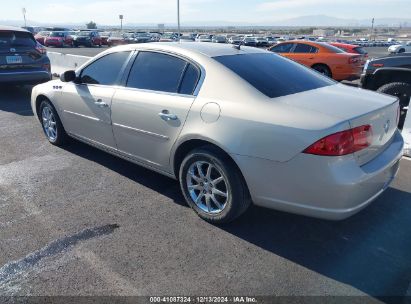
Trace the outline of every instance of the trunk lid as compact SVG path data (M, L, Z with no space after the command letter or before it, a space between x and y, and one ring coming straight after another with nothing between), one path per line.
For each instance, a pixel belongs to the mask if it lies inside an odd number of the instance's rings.
M366 90L355 88L340 84L338 84L280 98L282 102L299 108L303 108L332 116L348 122L352 128L358 127L364 125L371 125L373 134L371 146L354 154L357 160L359 165L363 165L379 155L390 143L397 129L398 99L394 97ZM301 98L296 97L301 95Z

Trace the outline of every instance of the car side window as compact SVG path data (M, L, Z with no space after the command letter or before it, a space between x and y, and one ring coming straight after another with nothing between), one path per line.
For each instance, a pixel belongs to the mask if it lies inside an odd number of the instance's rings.
M293 52L294 53L316 53L318 49L310 45L301 43L298 43L295 48Z
M170 55L153 52L139 52L137 57L130 72L127 83L127 87L172 93L178 93L184 72L188 63L184 60Z
M188 64L180 85L179 92L180 94L191 95L193 94L196 87L198 83L200 76L200 74L199 69L192 64Z
M80 77L81 83L88 84L111 85L115 85L119 77L119 75L123 67L126 63L130 55L129 51L125 52L118 52L109 54L95 61L82 70Z
M282 53L289 53L293 47L295 45L292 43L284 43L286 44L282 44L275 46L269 50L273 51L271 52Z

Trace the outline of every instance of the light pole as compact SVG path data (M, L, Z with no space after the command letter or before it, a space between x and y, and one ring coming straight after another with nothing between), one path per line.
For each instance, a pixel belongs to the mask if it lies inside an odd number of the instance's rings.
M22 8L22 11L24 19L24 26L27 27L26 20L26 8Z
M123 26L123 22L124 16L123 15L119 15L119 17L121 24L121 31L122 33Z
M372 34L371 39L374 40L375 40L374 30L374 26L375 18L373 18L372 21L372 31L371 36Z
M180 23L180 0L177 0L177 17L178 21L177 19L178 23L178 41L180 41L181 34Z

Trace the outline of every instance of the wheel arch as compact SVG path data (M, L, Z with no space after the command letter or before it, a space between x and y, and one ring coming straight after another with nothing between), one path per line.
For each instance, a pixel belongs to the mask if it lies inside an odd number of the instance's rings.
M402 68L395 68L391 69L389 68L385 69L383 68L376 71L373 76L372 83L371 87L375 90L386 84L391 83L398 82L402 82L411 84L411 70Z
M53 104L50 98L44 94L40 94L36 97L35 102L35 108L37 117L40 121L40 106L42 101L46 99L47 100L52 104Z
M321 66L326 67L329 71L332 79L333 75L333 71L330 66L331 65L325 64L327 63L318 62L311 65L312 70L313 69L317 66Z
M186 155L192 150L207 146L211 146L214 149L225 155L228 161L229 161L236 167L243 179L246 186L248 187L246 180L239 166L236 162L226 150L217 143L212 140L205 138L188 138L177 145L174 151L173 155L171 159L172 160L171 167L176 178L178 179L180 167Z

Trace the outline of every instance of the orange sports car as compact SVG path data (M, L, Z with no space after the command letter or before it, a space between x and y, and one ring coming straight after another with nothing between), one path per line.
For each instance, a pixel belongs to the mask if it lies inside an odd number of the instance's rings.
M277 44L269 49L270 50L306 66L314 69L321 73L338 81L347 80L354 80L359 78L363 69L361 56L359 55L347 53L340 49L326 43L306 41L288 41Z

